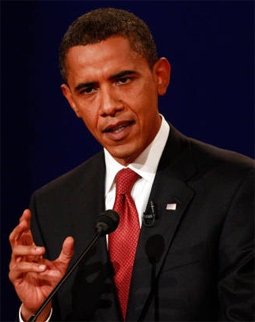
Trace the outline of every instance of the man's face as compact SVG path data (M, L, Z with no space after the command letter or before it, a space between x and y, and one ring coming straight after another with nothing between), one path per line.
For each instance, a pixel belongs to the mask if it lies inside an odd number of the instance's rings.
M158 95L164 95L169 82L170 72L170 66L167 60L163 58L158 61L151 70L146 60L131 49L128 40L119 36L110 38L102 42L90 45L72 47L68 52L66 58L67 81L68 85L61 85L63 93L77 116L83 120L87 128L103 147L105 147L114 158L123 165L127 165L135 160L140 154L151 142L159 129L161 121L158 110Z

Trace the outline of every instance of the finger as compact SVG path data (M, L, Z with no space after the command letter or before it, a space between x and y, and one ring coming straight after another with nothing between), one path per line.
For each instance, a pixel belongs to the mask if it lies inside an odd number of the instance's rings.
M9 239L12 249L15 245L19 244L28 245L35 245L34 242L32 234L30 229L30 225L31 213L29 209L26 209L20 218L19 223L13 230L9 235Z
M14 230L10 233L9 237L9 241L12 248L13 248L17 245L21 244L22 245L34 245L34 242L32 234L30 230L27 225L23 222L14 228Z
M23 281L24 275L24 274L33 272L36 273L40 273L46 271L47 267L48 266L43 263L36 263L30 262L32 263L25 262L21 262L11 267L11 268L9 272L9 279L14 283L15 283L20 279L22 279Z
M12 251L11 259L9 264L9 268L11 269L17 265L17 263L25 262L29 262L40 263L44 262L43 254L45 253L45 248L43 247L33 247L21 246L17 246L13 248L13 253Z
M43 255L45 253L45 249L44 247L34 246L35 245L29 246L18 245L14 247L13 250L12 254L15 256L33 256L35 257Z
M62 249L60 254L58 258L58 262L59 261L63 263L68 264L70 261L74 253L74 241L73 237L67 237L63 243Z
M25 220L29 225L30 228L31 213L32 212L28 209L25 209L22 214L19 220L19 222L21 222Z
M26 209L23 213L19 220L19 224L15 227L11 233L10 232L9 239L12 246L12 243L20 239L21 235L25 232L30 230L30 224L31 214L30 210Z
M11 246L14 246L20 239L23 233L27 231L28 228L26 224L22 222L23 223L19 223L19 225L15 227L11 233L10 232L9 239Z

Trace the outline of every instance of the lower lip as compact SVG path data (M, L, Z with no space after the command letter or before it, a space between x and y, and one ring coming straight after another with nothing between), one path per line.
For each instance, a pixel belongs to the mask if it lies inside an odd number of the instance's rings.
M105 132L104 135L109 139L115 141L120 141L125 139L129 134L133 125L133 123L129 125L124 127L121 131L117 132Z

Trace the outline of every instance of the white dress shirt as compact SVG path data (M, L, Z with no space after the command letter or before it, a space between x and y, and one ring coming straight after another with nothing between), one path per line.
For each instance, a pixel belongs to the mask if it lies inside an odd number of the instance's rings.
M162 120L160 129L154 139L150 144L134 162L128 165L128 167L140 175L141 179L135 182L131 194L133 198L136 205L137 210L139 217L140 225L141 227L143 213L145 212L149 197L150 193L157 169L159 161L161 157L163 151L170 131L170 127L162 115L161 116ZM117 172L121 170L124 166L117 162L110 154L106 149L104 149L105 157L106 168L105 189L105 209L112 209L114 204L115 198L115 182L114 180Z

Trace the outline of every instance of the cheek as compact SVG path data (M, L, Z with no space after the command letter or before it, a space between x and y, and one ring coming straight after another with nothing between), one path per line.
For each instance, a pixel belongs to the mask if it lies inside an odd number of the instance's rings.
M98 118L96 113L93 113L93 109L85 110L84 108L80 108L80 116L83 121L85 125L88 129L93 135L97 132L97 126Z
M148 81L144 83L136 94L136 99L144 106L148 109L150 108L154 108L157 101L158 93L157 94L157 89L152 81L150 82Z
M150 88L150 91L141 91L136 97L134 101L135 102L137 118L138 117L142 123L145 123L145 127L146 126L153 121L151 120L156 118L158 114L158 101L157 94L153 93L154 89L155 88ZM148 93L147 95L143 93Z

